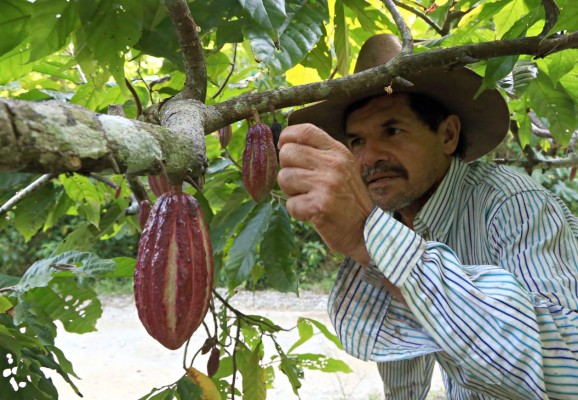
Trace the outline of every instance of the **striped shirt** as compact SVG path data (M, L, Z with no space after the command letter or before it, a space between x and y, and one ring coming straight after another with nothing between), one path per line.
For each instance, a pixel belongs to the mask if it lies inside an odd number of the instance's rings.
M441 366L448 399L578 399L578 222L561 200L526 176L506 167L479 163L465 164L455 158L439 187L416 217L413 231L377 207L365 224L365 242L372 259L370 267L364 268L348 258L342 265L329 298L329 314L345 350L359 359L376 361L383 379L387 399L423 399L427 395L435 362ZM399 288L407 303L408 308L387 292L380 282L384 276Z

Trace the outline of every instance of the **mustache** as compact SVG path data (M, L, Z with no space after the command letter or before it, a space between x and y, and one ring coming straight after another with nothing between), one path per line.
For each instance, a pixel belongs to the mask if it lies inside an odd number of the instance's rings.
M383 161L378 161L375 165L371 166L364 167L362 173L362 179L367 185L369 177L375 174L382 173L394 173L400 176L405 179L408 179L408 172L403 166L396 164Z

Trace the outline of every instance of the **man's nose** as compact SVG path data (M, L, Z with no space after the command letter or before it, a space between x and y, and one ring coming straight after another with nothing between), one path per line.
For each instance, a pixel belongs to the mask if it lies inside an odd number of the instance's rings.
M391 157L389 151L378 144L372 142L368 142L364 148L360 155L360 160L363 165L368 166L374 166L377 162L382 161L389 161Z

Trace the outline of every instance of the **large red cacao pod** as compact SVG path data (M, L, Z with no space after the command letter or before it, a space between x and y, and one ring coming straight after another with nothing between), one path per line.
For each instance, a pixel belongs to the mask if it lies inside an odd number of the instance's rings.
M169 349L178 349L189 339L202 322L207 312L212 294L214 270L212 252L208 229L199 205L194 197L185 193L165 193L158 198L152 209L140 239L134 277L134 296L139 318L150 335Z
M258 123L249 128L247 135L246 142L243 154L243 160L242 171L243 181L247 190L253 199L257 202L261 200L271 191L274 186L277 174L277 157L271 129L266 125L262 123Z

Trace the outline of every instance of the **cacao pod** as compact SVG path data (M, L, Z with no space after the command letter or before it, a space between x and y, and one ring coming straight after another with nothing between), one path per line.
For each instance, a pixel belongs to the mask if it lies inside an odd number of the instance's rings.
M220 351L218 347L214 347L211 351L211 353L207 362L207 374L210 378L211 377L216 374L219 368L220 362Z
M243 162L242 169L243 181L247 190L253 199L258 202L264 198L272 189L275 183L277 172L277 161L276 150L273 141L273 135L270 128L266 125L262 123L258 123L249 128L247 135L246 142L243 154Z
M209 233L198 202L193 196L185 193L167 193L159 197L153 207L140 239L134 275L134 295L139 318L149 334L167 348L176 350L189 339L202 322L208 310L213 288L213 268L212 248L209 238Z
M226 125L228 126L219 129L219 137L220 145L222 149L225 149L232 139L232 126L230 125Z
M151 211L151 205L149 200L144 200L139 203L138 221L141 228L142 230L145 226Z
M278 140L279 142L280 135L282 131L282 127L280 123L279 122L275 120L272 124L271 126L271 130L273 135L273 140L275 148L277 148Z
M148 182L150 187L157 198L161 196L162 194L171 192L171 187L170 183L165 175L161 173L161 175L148 176Z

